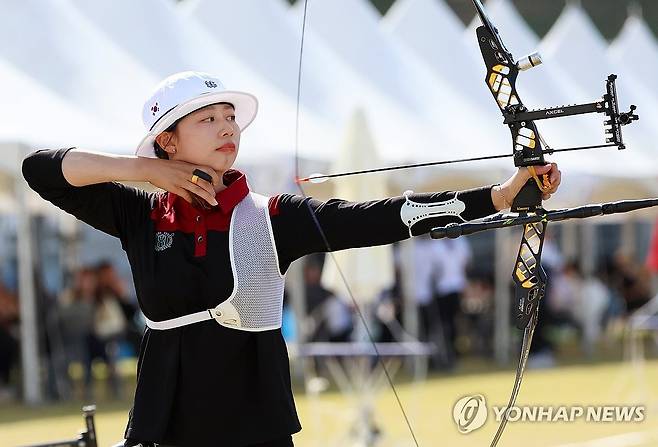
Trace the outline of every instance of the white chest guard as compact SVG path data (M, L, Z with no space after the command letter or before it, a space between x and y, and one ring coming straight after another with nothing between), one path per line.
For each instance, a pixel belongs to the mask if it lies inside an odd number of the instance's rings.
M214 308L165 321L155 322L145 318L148 328L158 330L171 329L206 320L214 319L223 326L246 331L263 331L281 328L284 284L284 276L280 273L268 207L268 198L254 193L249 193L235 208L232 215L229 232L229 250L234 282L233 292L229 298Z

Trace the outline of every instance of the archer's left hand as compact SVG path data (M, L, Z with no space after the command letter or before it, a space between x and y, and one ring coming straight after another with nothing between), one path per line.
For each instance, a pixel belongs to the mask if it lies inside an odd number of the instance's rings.
M510 207L516 196L522 188L533 176L530 169L526 167L519 167L514 175L501 185L497 186L492 189L492 199L497 210L505 209ZM536 175L542 184L542 199L546 200L550 198L552 194L556 192L561 181L561 173L556 163L550 163L546 165L533 167Z

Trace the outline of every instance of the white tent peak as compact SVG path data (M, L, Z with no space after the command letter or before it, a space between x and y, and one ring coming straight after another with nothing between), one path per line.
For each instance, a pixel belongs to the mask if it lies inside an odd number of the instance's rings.
M330 47L350 66L362 76L370 76L372 81L377 83L382 92L387 94L406 107L416 110L420 108L413 95L408 94L408 89L400 81L411 68L404 67L399 57L379 29L381 17L372 4L366 0L334 0L310 3L306 24L308 32L319 36ZM292 8L298 16L303 7L303 2L297 2ZM377 72L373 76L373 70Z
M525 55L536 51L539 41L537 34L530 27L514 5L510 0L491 0L486 3L485 8L487 13L498 30L509 51L518 59ZM476 15L469 26L466 37L468 41L474 40L473 37L476 28L481 25L480 17Z
M499 112L493 105L491 95L484 87L484 68L477 54L475 39L473 33L470 44L466 45L463 37L464 25L444 0L397 0L382 20L382 29L398 41L413 53L451 86L466 97L477 103L492 122L499 119Z
M148 91L156 81L136 60L123 53L118 46L104 35L66 0L44 2L33 0L4 2L0 21L0 41L13 44L0 45L0 56L60 94L96 116L102 116L119 124L137 141L143 130L140 118L143 101Z
M91 2L84 0L70 0L79 11L125 51L141 62L160 78L188 69L204 71L217 75L229 89L247 91L259 98L259 113L256 120L243 137L240 161L261 158L265 151L269 156L274 152L287 152L294 142L295 100L290 96L285 94L234 54L230 46L210 33L192 18L182 13L168 0L98 0ZM316 119L303 111L304 124L300 138L303 148L310 142L303 135L311 135L318 130Z
M243 0L236 2L232 0L197 0L188 5L184 1L181 10L195 18L216 39L232 50L233 54L255 70L290 97L295 97L297 89L297 80L299 72L300 34L302 24L297 24L288 13L289 9L281 1ZM304 52L303 79L303 96L302 101L309 108L319 113L333 107L331 96L328 94L327 81L308 73L314 69L313 59L314 55ZM221 26L217 26L217 17L221 17L230 11L231 20L221 20ZM245 29L245 24L249 24L250 31Z
M395 281L391 246L379 246L363 250L345 250L337 252L332 257L336 262L327 263L322 278L323 285L344 298L352 294L358 302L368 302L374 299ZM336 160L332 167L332 172L369 168L378 165L377 151L369 129L365 112L357 107L352 113L345 137ZM382 175L357 175L345 178L335 184L334 196L349 200L362 201L382 198L387 196L386 177ZM350 289L348 290L342 278L344 274ZM341 266L343 270L338 269L337 265Z
M385 89L379 88L381 78L389 80L390 72L405 64L382 64L381 68L366 70L355 68L336 52L332 45L334 36L341 36L345 33L342 19L330 32L330 43L317 31L326 20L323 12L327 2L312 2L309 6L305 32L300 103L309 111L327 118L327 123L335 128L332 137L341 135L353 109L358 106L367 110L378 146L388 161L412 155L414 151L420 151L434 140L434 127L425 126L419 111L404 105L416 99L412 91L404 95L406 84L395 84ZM237 3L226 0L199 0L190 13L207 28L210 34L235 52L245 64L281 88L292 101L296 102L299 67L301 24L300 10L287 7L280 2L263 2L259 0L242 0ZM324 159L334 157L336 144L329 144L326 137L309 129L306 118L310 114L302 110L301 128L308 137L301 139L301 151L316 158L321 151L308 145L308 141L322 144ZM237 22L252 23L254 31L246 41L243 33L215 26L212 17L215 10L221 10L222 6L229 7ZM368 28L377 27L379 22L377 18L370 21ZM350 46L361 37L351 37L347 41ZM404 128L405 134L396 130L397 126ZM320 136L315 139L324 141L312 141L312 135ZM366 8L364 14L374 14ZM400 151L399 147L406 147L408 151ZM369 49L368 56L376 50ZM336 33L334 29L341 29L341 33ZM294 128L289 134L295 136Z
M628 4L628 14L629 18L631 17L635 17L641 19L643 19L643 9L641 4L638 1L634 1Z
M658 52L658 44L652 31L640 14L629 14L619 33L610 46L611 51L620 51L615 49L625 46L631 47L632 45L645 46L651 48L652 56L654 52ZM629 48L624 48L625 52Z
M564 81L565 76L558 65L545 60L543 65L523 73L519 77L518 86L525 105L532 108L543 107L568 101L572 101L580 97L592 99L581 93L573 83ZM485 4L486 11L493 23L497 28L507 48L517 60L528 54L538 51L540 44L539 38L529 26L510 0L490 0ZM481 52L475 35L477 27L481 25L481 19L477 15L469 26L464 35L465 42L478 66L483 66ZM562 123L554 125L550 124L546 127L543 123L541 128L562 127ZM563 129L558 134L565 135L573 133ZM568 121L563 121L565 126L569 126Z
M394 100L402 108L421 115L423 124L427 123L435 136L432 141L426 142L420 150L411 144L405 144L410 149L420 155L419 159L426 160L435 157L437 148L450 148L459 147L464 153L481 154L483 147L478 142L493 125L481 117L481 112L469 98L447 84L446 78L456 74L434 71L418 56L405 45L382 28L378 14L367 0L336 0L313 2L307 23L307 31L316 34L360 76L369 80L374 87ZM408 158L408 154L396 147L392 153ZM437 108L437 104L448 104L452 107L449 113L445 109ZM468 116L470 120L463 120L463 116ZM476 121L478 126L471 126Z
M541 47L546 60L553 64L561 67L570 75L570 79L587 93L590 100L601 94L605 86L605 79L610 73L618 74L617 85L621 109L626 110L629 104L637 104L641 120L631 128L624 129L624 137L629 147L650 149L653 145L652 139L656 132L649 123L658 121L658 104L655 100L655 93L642 85L629 66L615 62L609 57L607 42L602 36L582 7L568 4L543 41Z
M10 64L0 59L1 96L3 101L12 107L0 107L0 142L20 142L35 147L60 147L79 146L91 149L131 149L135 142L128 139L122 139L123 135L105 124L80 110L63 98L57 95ZM2 162L8 161L3 157Z
M159 77L187 70L210 72L220 77L227 88L238 89L253 88L254 82L252 74L245 70L237 58L194 21L179 12L170 0L141 0L137 2L130 0L96 0L92 2L84 0L69 0L87 17L110 38Z
M353 112L348 122L344 139L341 148L340 155L333 168L337 172L366 169L380 165L380 158L367 120L366 113L362 108L356 108Z
M551 55L563 48L568 48L593 50L601 54L605 52L608 46L607 42L586 12L580 5L573 3L569 3L565 7L560 15L543 40L542 44L543 52Z
M461 21L444 0L397 0L388 11L382 20L382 24L386 27L392 29L397 29L409 33L412 27L422 30L439 30L444 36L458 36L463 32L464 27ZM437 42L430 42L436 46Z
M658 69L658 43L652 32L645 21L639 15L630 15L626 20L620 32L610 46L609 51L609 55L611 59L616 65L626 67L633 73L635 77L641 81L647 89L653 89Z

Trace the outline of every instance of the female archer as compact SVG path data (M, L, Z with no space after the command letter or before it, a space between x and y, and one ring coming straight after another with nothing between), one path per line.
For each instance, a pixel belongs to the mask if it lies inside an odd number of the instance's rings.
M217 446L293 446L292 435L301 429L292 394L287 351L280 329L284 274L294 260L311 253L387 244L428 232L432 227L483 217L508 207L531 174L523 167L501 185L454 192L415 194L357 203L334 199L325 202L286 193L267 198L251 191L244 174L233 168L239 149L241 135L257 114L257 99L251 94L226 90L217 78L200 72L184 72L170 76L160 83L143 107L143 120L147 131L134 156L120 156L76 149L42 150L31 154L23 161L23 174L29 185L45 199L101 231L119 238L130 263L139 304L147 323L140 346L136 391L122 445ZM536 167L537 175L547 175L551 185L544 198L556 191L561 179L556 164ZM147 181L165 191L150 194L117 181ZM441 212L427 216L418 204L426 204ZM372 222L377 222L377 231L372 231Z

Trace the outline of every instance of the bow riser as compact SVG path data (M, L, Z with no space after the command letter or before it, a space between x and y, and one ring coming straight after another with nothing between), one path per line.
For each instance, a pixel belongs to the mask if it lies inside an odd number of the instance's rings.
M539 302L544 296L546 280L546 274L540 263L547 222L538 222L524 225L524 229L512 276L515 284L515 301L517 305L515 313L517 328L524 330L528 325L532 316L538 309Z
M485 24L477 28L476 32L480 49L486 66L486 71L485 83L504 117L513 116L520 110L526 111L516 89L516 81L519 71L513 57L505 48L497 32L482 9L480 15ZM545 164L544 154L537 127L532 120L511 120L507 123L511 133L513 144L513 156L515 166L520 167L541 165ZM535 181L529 181L515 199L512 205L512 210L520 212L532 211L541 208L541 191Z

